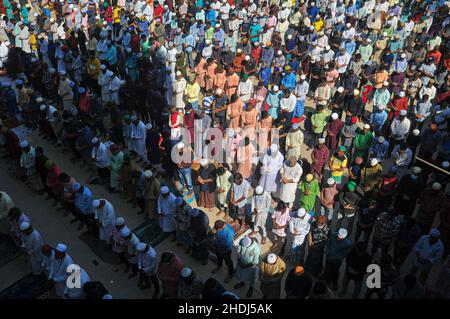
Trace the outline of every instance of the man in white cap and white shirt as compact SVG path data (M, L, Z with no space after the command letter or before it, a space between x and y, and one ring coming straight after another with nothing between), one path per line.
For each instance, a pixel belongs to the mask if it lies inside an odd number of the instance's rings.
M347 230L341 227L339 230L331 235L326 248L326 262L324 272L324 278L327 283L330 284L332 289L335 290L337 289L337 283L339 278L340 272L339 270L343 260L345 259L350 249L353 244L351 240L347 236Z
M291 250L291 260L294 265L302 264L303 266L304 262L306 243L305 239L310 230L310 221L311 217L304 208L301 208L296 211L292 213L292 217L289 221L289 228L290 236L292 241Z
M110 165L110 154L107 146L97 137L93 137L91 141L92 147L91 156L92 160L96 163L97 172L101 183L105 183L109 181L110 171L109 169Z
M182 110L184 111L185 104L184 99L184 93L186 89L187 83L186 79L185 79L180 71L176 71L176 78L174 83L173 84L173 92L174 96L175 106L179 111Z
M262 186L258 186L255 188L255 192L252 198L252 205L251 210L252 212L253 232L249 235L254 237L259 233L260 228L262 232L261 237L262 235L261 244L263 245L266 243L267 239L266 223L268 215L272 202L272 197L268 192L264 190Z
M389 142L390 143L389 148L389 154L391 153L394 147L404 141L406 137L410 130L411 124L410 120L406 117L407 113L406 110L401 110L398 117L394 118L394 119L391 124L391 134Z
M111 231L110 236L109 242L111 243L113 252L117 255L120 261L120 264L125 263L123 264L127 265L127 259L125 253L126 247L126 243L125 239L121 236L121 230L125 228L126 229L128 228L126 224L125 219L122 217L117 217L115 221L114 226Z
M247 298L251 298L255 284L257 279L258 267L260 260L260 255L261 249L258 241L254 238L247 236L242 238L237 248L237 269L236 273L238 278L240 282L234 286L234 289L239 289L245 286L246 282L250 285L246 295Z
M101 71L98 78L98 85L100 86L101 90L101 100L104 105L105 105L111 101L110 89L109 88L112 78L113 72L109 70L107 70L106 66L102 64L100 68L102 70Z
M127 273L131 270L132 272L128 276L129 279L134 277L138 275L137 254L136 247L140 242L139 238L127 227L123 227L120 231L120 236L124 239L126 248L125 253L127 260L126 268L124 272Z
M41 249L43 245L43 241L41 235L37 230L33 228L29 222L22 222L20 225L20 230L22 234L21 239L22 240L21 247L27 255L27 259L32 271L33 275L40 275L42 270L41 265L43 257Z
M78 276L71 278L73 279L68 281L74 286L70 286L66 284L64 292L64 299L85 299L85 293L83 289L85 284L91 281L90 277L86 271L78 265L74 264L68 265L67 274L70 275L75 274Z
M259 181L259 185L263 187L265 191L271 193L275 193L277 190L277 186L276 179L282 166L284 161L284 157L278 148L278 144L272 144L270 148L267 152L263 157L261 161L261 167L260 169L261 173L261 177Z
M280 171L280 186L278 192L279 199L284 202L292 206L295 200L298 184L303 173L303 169L297 161L297 158L292 156L288 160L284 162L283 166Z
M298 123L293 123L291 129L288 133L286 137L286 158L290 158L292 156L298 159L301 157L301 147L303 143L304 139L304 135L300 128L300 124Z
M159 297L160 288L159 281L156 274L157 266L157 254L153 247L142 242L140 242L136 247L138 263L139 277L139 286L141 290L150 288L153 283L154 289L153 300Z
M176 209L176 196L171 192L167 186L162 186L160 192L157 202L157 213L159 217L159 224L164 233L173 234L173 241L175 239L176 224L174 220L174 216Z
M58 243L55 249L55 255L54 264L50 266L49 280L52 280L54 283L56 294L58 297L63 298L66 287L66 281L68 276L67 269L69 265L73 264L73 260L67 252L67 248L66 244Z
M180 274L180 278L178 286L177 299L182 299L186 300L191 299L200 299L201 294L203 290L203 283L199 275L198 275L190 268L186 267L181 270Z
M110 242L110 236L115 226L116 217L115 216L115 211L113 206L110 202L105 199L97 199L92 201L92 206L94 213L95 218L98 222L99 228L99 239L105 241L108 245Z
M137 163L143 160L146 164L148 161L147 157L146 142L146 133L145 124L135 115L131 115L131 132L130 139L129 143L131 144L131 150L137 154L138 158Z

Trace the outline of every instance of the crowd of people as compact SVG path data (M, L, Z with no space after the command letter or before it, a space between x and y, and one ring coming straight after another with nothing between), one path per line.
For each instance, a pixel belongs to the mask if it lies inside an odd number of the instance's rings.
M239 298L235 293L226 290L215 276L225 264L228 271L225 284L236 278L235 291L247 286L245 297L250 298L258 288L265 298L334 298L350 293L353 299L361 297L368 266L376 263L381 269L381 287L366 287L364 298L397 298L450 297L450 110L449 106L450 34L449 1L354 0L287 1L275 0L175 0L79 0L0 0L0 119L0 142L9 166L32 190L45 195L78 225L111 246L131 278L138 276L141 289L153 288L153 298ZM112 298L111 294L81 268L82 288L67 288L66 280L75 266L64 242L50 247L11 194L0 193L0 215L10 221L10 233L27 254L33 274L46 273L59 298ZM158 222L162 231L201 264L207 264L212 252L218 264L208 279L181 261L182 257L170 251L159 253L149 244L140 241L106 198L96 198L88 183L104 184L111 193L119 193L148 220ZM34 131L58 148L62 147L71 154L70 160L97 171L87 184L81 183L48 158L43 148L18 135L14 128L20 125ZM427 283L428 275L444 260L435 285Z

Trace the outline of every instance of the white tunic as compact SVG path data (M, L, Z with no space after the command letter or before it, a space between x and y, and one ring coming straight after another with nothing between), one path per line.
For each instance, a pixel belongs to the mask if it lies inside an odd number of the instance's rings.
M27 235L22 235L22 248L26 251L28 261L31 267L32 272L35 276L41 273L41 266L43 255L41 249L43 245L43 241L41 236L39 232L34 229L31 234Z
M281 176L287 179L292 179L294 182L285 184L280 181L279 197L283 202L292 204L294 202L299 181L302 175L303 171L300 165L298 163L293 167L288 166L290 165L284 164L281 170Z
M186 79L182 78L180 79L175 81L173 88L173 92L175 97L175 105L177 109L184 109L185 105L185 103L183 99L185 90L187 85Z
M82 268L80 268L80 286L78 287L70 288L66 285L64 292L64 296L69 299L84 299L85 293L83 292L83 288L86 283L90 281L90 278L86 271Z
M133 122L131 128L131 138L130 143L131 147L130 149L135 152L145 160L143 161L147 161L146 150L145 142L146 138L146 133L145 124L141 121L140 120L136 126Z
M170 193L166 199L160 194L157 201L157 212L160 217L159 220L160 227L162 228L163 232L175 232L176 226L173 217L175 213L176 207L175 201L176 197L174 194Z
M289 227L290 233L292 236L292 248L295 248L303 244L307 234L309 233L310 227L309 221L310 217L311 216L307 214L303 219L298 217L294 217L290 219L289 223Z
M104 168L109 167L110 163L110 157L109 152L107 146L103 143L99 143L99 147L93 147L92 149L91 156L93 160L95 160L97 167L102 168Z
M263 187L265 191L270 192L276 192L277 188L276 179L281 168L283 164L284 158L281 152L277 151L277 154L268 155L268 154L264 155L262 160L261 171L261 178L258 184Z
M99 235L100 240L104 240L108 242L111 234L115 226L115 210L112 204L108 200L103 199L105 202L104 206L98 208L94 210L95 219L98 219L100 224Z

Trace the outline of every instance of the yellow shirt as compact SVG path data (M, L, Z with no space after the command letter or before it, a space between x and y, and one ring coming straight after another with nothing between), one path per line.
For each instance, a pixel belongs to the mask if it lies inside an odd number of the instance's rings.
M113 10L113 15L114 23L120 23L120 7L115 7Z
M314 22L314 27L317 32L318 32L323 28L324 24L324 23L323 19L321 19L319 20Z
M37 49L37 39L36 35L32 33L29 38L29 43L31 47L32 51L36 51Z
M331 168L330 166L332 176L342 176L344 172L344 168L348 167L347 166L347 158L345 157L343 161L339 160L337 157L333 156L331 159ZM338 169L342 169L340 171L336 170Z
M200 89L200 87L198 83L196 82L193 84L187 84L187 86L185 92L186 97L188 102L190 103L197 102L199 97Z

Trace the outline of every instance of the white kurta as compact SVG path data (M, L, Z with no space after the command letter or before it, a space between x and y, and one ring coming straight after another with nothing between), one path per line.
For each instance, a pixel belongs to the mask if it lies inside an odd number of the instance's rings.
M185 105L184 98L183 100L185 90L187 85L186 79L182 78L180 79L175 81L173 89L175 98L175 105L177 109L184 109Z
M272 199L270 194L266 190L260 195L254 194L252 199L252 220L254 223L254 229L257 229L258 227L265 228L266 223L269 210L271 206ZM254 210L258 215L253 215Z
M264 155L262 162L261 169L261 178L258 184L263 187L265 191L270 192L277 192L277 186L276 182L277 176L279 172L282 167L284 159L283 155L278 151L276 152L278 153L269 155L268 154Z
M309 221L310 217L311 216L307 214L303 219L298 217L291 218L289 222L289 227L290 233L292 236L292 248L294 249L299 246L303 244L307 234L309 233L310 227Z
M139 121L137 125L133 124L131 126L131 138L130 142L131 146L131 150L135 152L146 161L147 161L146 150L145 142L146 138L146 133L145 124L141 121Z
M176 229L176 225L174 221L173 217L175 213L176 207L175 201L176 197L174 194L170 193L166 199L160 194L157 201L157 210L159 217L159 222L160 226L164 232L174 232Z
M49 280L53 280L54 282L56 294L58 296L61 298L64 296L64 292L66 288L66 280L68 276L67 271L68 266L73 263L73 259L66 253L63 259L54 259L54 264L50 268L51 272L49 274Z
M119 94L119 90L121 86L120 82L122 81L116 76L113 78L112 78L109 84L110 97L110 101L116 105L118 106L120 103Z
M72 299L84 299L85 293L83 292L83 288L86 283L90 281L90 278L86 271L82 268L80 268L80 287L78 288L68 288L67 285L64 291L64 294L65 298Z
M100 227L99 232L99 236L100 240L104 240L108 242L111 234L115 225L115 211L113 205L108 201L104 199L105 205L99 208L95 209L94 213L96 219L98 219Z
M294 182L285 184L280 182L279 197L283 202L292 204L294 202L298 185L303 172L301 167L298 163L293 167L288 166L290 165L284 164L280 175L286 179L292 179Z
M41 236L39 232L34 229L31 234L27 235L22 235L22 247L25 251L27 255L28 262L31 267L32 273L35 275L39 275L42 270L41 266L43 255L41 249L43 245L43 241Z
M103 103L109 103L111 100L111 96L109 86L111 81L111 77L106 74L108 73L104 72L101 72L98 79L98 83L101 88L101 98Z

